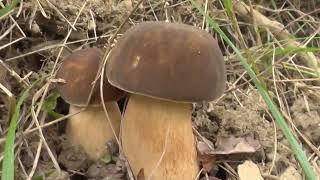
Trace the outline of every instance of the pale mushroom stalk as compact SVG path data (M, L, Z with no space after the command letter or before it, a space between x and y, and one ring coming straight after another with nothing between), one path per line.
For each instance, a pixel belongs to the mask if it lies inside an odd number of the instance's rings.
M66 132L69 139L73 144L76 144L81 146L88 156L91 159L95 160L103 156L107 149L107 142L115 139L114 133L118 135L120 127L121 117L121 113L118 106L116 102L109 102L105 103L109 119L109 121L102 106L96 107L91 107L89 106L84 110L79 113L72 116L68 119L66 128ZM69 112L71 114L78 112L82 107L70 105ZM111 126L109 123L110 120Z
M99 87L100 77L94 87L92 86L97 74L102 58L102 54L97 48L87 48L75 52L65 58L64 59L57 73L57 77L65 80L66 82L57 85L57 88L64 100L70 104L69 113L72 114L77 112L84 107L86 109L70 117L67 122L66 135L72 143L80 146L91 160L96 160L103 156L107 151L107 142L114 140L118 135L120 127L121 114L116 101L124 96L124 92L110 85L106 79L103 83L103 93L107 112L107 116L103 108L101 100ZM91 97L88 104L88 101L91 92Z
M135 174L138 174L141 169L144 169L145 178L153 177L150 179L190 179L195 178L199 170L197 159L197 152L195 146L195 142L192 130L192 123L191 118L192 108L190 104L186 104L151 98L139 95L131 95L128 103L122 125L121 132L123 151L129 159L132 169Z
M180 24L160 22L144 22L128 30L120 39L112 50L109 56L106 72L110 84L118 88L130 93L121 127L121 138L123 150L136 177L143 170L145 178L155 180L194 180L199 172L195 139L192 129L192 108L191 103L206 101L211 101L219 97L224 91L226 78L223 57L218 45L211 35L206 32L191 26Z

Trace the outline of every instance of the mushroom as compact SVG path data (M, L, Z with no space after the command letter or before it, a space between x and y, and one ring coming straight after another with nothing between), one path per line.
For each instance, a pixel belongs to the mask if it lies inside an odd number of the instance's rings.
M111 52L107 61L106 74L111 85L130 93L130 95L121 125L121 141L123 152L127 158L135 176L143 171L146 178L150 177L155 180L173 179L178 180L191 180L195 179L199 170L195 140L192 129L192 103L215 100L224 93L226 78L225 66L222 53L217 42L209 33L192 26L181 24L161 22L144 22L129 29L120 39Z
M107 142L116 139L111 128L113 128L117 136L119 132L121 115L116 101L122 97L126 93L110 85L105 77L104 79L103 88L103 95L109 119L108 120L103 108L101 101L100 88L100 77L93 88L93 83L99 70L100 63L102 62L102 53L96 48L87 48L75 52L64 58L56 76L58 78L64 79L66 83L58 83L57 88L63 99L70 104L69 115L80 111L80 113L71 116L67 122L66 133L71 142L80 146L88 156L91 159L95 160L101 157L107 150L106 146ZM91 90L92 90L90 101L88 102ZM79 110L85 107L85 110L81 111ZM112 127L110 127L109 121L110 120Z

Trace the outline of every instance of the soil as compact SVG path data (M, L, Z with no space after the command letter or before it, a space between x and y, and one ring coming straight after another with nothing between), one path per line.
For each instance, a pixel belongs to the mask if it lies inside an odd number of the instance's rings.
M213 32L209 31L216 36L226 58L228 77L228 88L220 99L214 102L206 102L193 105L193 122L198 143L199 159L200 165L205 169L199 179L236 179L237 166L247 160L251 160L258 166L263 177L267 179L285 177L292 177L287 174L295 174L295 178L302 179L303 173L291 150L288 142L275 121L258 91L247 81L251 78L246 75L239 81L237 80L245 71L223 41ZM75 21L83 4L73 0L51 0L42 2L40 7L36 0L23 2L21 13L16 9L12 14L16 22L26 35L24 39L0 50L0 60L4 61L10 70L14 71L19 77L11 73L0 64L0 83L17 97L26 86L40 77L49 75L55 66L55 61L58 56L58 65L62 58L74 50L87 47L98 47L104 50L110 45L110 38L133 9L137 1L133 0L116 1L110 0L95 0L87 3L75 25L77 30L72 32L68 38L69 43L59 56L59 48L71 29L70 25ZM65 119L42 130L47 143L62 172L58 173L46 147L42 145L40 156L36 157L40 140L38 131L21 135L33 123L29 113L32 99L38 90L44 86L46 81L34 88L24 105L22 112L22 117L18 125L16 143L16 179L26 179L34 167L34 179L87 180L121 180L130 179L127 170L128 166L116 147L110 157L106 157L97 161L89 160L81 148L71 144L65 136ZM301 143L308 157L314 158L318 167L320 163L312 149L320 146L320 97L314 89L307 87L316 87L316 83L305 81L305 88L297 89L297 84L290 82L279 82L277 91L273 83L269 81L271 77L267 71L262 78L269 88L269 92L275 102L279 106L288 124ZM168 17L177 21L201 27L203 18L190 3L186 3L182 1L168 1L168 5L161 1L146 1L141 4L124 25L117 37L136 23L144 21L164 20ZM0 113L1 155L3 155L4 140L9 123L10 106L7 95L0 90ZM14 22L9 18L0 19L0 48L23 35L17 27L12 29L10 35L1 37ZM218 19L221 24L229 21L218 3L209 3L209 14ZM59 97L54 111L63 115L68 114L68 104ZM276 71L290 79L297 79L301 78L299 73L290 71L279 66ZM306 13L318 8L309 4L300 4L300 8ZM56 119L42 111L38 117L44 116L44 124L51 122ZM241 31L251 37L248 26L241 25ZM52 83L46 96L56 92L54 83ZM120 99L119 104L120 108L124 111L125 99ZM250 38L245 37L248 44L254 44ZM271 12L264 9L260 11L267 15ZM287 23L286 16L278 20ZM230 33L232 28L228 26L224 30ZM319 20L319 14L314 14L314 18ZM262 62L256 68L264 67ZM267 2L262 5L272 7ZM297 57L295 62L300 62ZM279 99L277 93L281 94Z

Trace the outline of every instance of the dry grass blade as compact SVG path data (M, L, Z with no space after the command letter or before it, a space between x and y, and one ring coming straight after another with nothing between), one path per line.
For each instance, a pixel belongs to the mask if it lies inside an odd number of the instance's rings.
M33 128L27 129L21 133L19 133L18 132L17 137L30 135L32 133L36 131L39 131L40 128L42 129L45 128L52 126L67 119L71 116L75 115L83 111L85 109L83 108L78 111L67 115L62 117L49 122L39 126L39 127L35 127ZM5 138L1 138L0 141L0 145L4 143L6 140Z
M269 106L264 102L266 93L259 94L255 84L256 78L261 82L260 86L265 89L284 119L288 129L301 147L300 153L306 155L306 162L310 162L311 168L320 175L319 159L320 155L319 111L320 93L320 53L320 4L314 1L290 0L252 1L230 0L178 0L174 1L138 0L109 1L101 0L79 2L75 0L36 0L32 1L14 0L0 0L0 135L0 147L13 140L5 136L11 131L9 125L16 108L16 97L24 90L33 87L27 98L21 105L20 114L16 123L15 141L12 147L16 164L14 171L16 179L59 179L51 175L61 168L61 174L68 174L70 179L117 179L110 170L128 179L135 179L128 161L122 151L121 136L117 137L116 142L107 143L108 148L112 146L112 153L102 157L103 163L84 163L87 159L78 148L71 148L64 121L86 109L82 108L77 112L70 112L68 104L56 93L55 85L65 81L54 77L62 59L76 50L94 47L105 51L103 61L93 84L98 83L101 89L106 76L105 71L109 53L120 36L133 26L144 21L164 21L191 25L206 31L216 38L223 53L227 68L227 89L221 97L213 102L195 103L193 107L193 132L198 141L197 146L200 157L198 161L202 168L195 179L240 179L237 170L238 165L249 159L259 167L263 178L278 180L282 179L289 168L294 169L303 178L303 165L299 164L300 160L295 157L296 153L281 129L283 124L279 124ZM263 149L249 154L236 154L239 150L221 150L221 142L228 143L222 137L238 137L248 133L253 133ZM171 134L177 128L172 128L167 132L166 141L160 150L162 154L150 168L155 171L161 166L168 152ZM251 71L242 66L238 53L244 57L257 77L252 77ZM230 40L232 45L213 28L210 17ZM123 98L118 104L122 113L128 111L126 105L129 98ZM147 168L142 168L139 179L154 179L147 172ZM4 7L15 1L19 3L1 15ZM45 80L32 87L33 82L45 75ZM110 116L110 110L103 103L105 116ZM196 2L203 11L200 13L191 1ZM7 158L5 154L0 153L0 162ZM212 152L214 158L205 156L207 151Z
M0 59L0 64L4 69L10 73L10 75L14 77L18 82L22 82L24 85L28 87L29 85L30 87L30 83L29 83L22 78L20 76L18 73L11 69L10 69L8 65Z
M39 141L36 153L36 156L35 156L32 168L27 178L27 180L31 180L36 170L38 163L42 147L43 143L43 139L41 138L39 138ZM41 124L42 124L46 116L44 114L41 119Z
M5 86L0 83L0 89L10 98L14 97L13 96L13 95L10 90L8 90Z
M75 32L77 30L71 22L58 10L60 9L58 9L48 0L45 1L48 3L49 7L52 7L50 8L54 9L55 13L56 11L58 15L62 17L62 19L64 19Z
M304 45L293 39L291 34L286 30L282 24L276 21L270 19L259 12L255 10L251 11L250 7L243 2L238 0L233 0L233 7L237 14L243 18L249 23L253 21L253 16L255 20L255 21L259 27L265 27L269 29L273 34L276 37L280 39L278 40L285 40L286 42L285 46L290 47L304 47ZM320 71L319 60L314 54L310 52L305 52L307 53L300 53L299 56L303 59L305 64L309 67L313 69L318 73L318 77L320 77Z
M310 164L307 159L305 153L302 149L302 147L292 133L281 113L270 96L266 89L263 85L261 80L259 80L256 74L252 68L248 63L246 58L242 54L239 50L227 36L210 16L204 13L203 9L193 0L191 0L192 4L200 11L202 15L206 16L211 27L218 32L233 50L237 55L241 63L245 68L248 73L252 79L257 89L264 100L275 119L277 123L281 129L289 143L299 163L302 167L307 178L312 179L316 179L316 175Z
M15 98L9 89L7 89L1 82L1 78L0 81L0 89L7 95L8 99L7 103L9 115L9 120L13 114L15 107L16 103L16 99Z
M37 117L40 111L41 106L40 108L39 106L36 114L35 107L36 107L35 104L37 100L42 94L49 85L48 84L46 85L38 91L37 91L32 99L31 114L34 122L38 128L38 130L40 138L41 143L43 143L44 144L51 159L54 165L54 166L60 175L61 170L59 165L49 146L44 136L41 127L40 129L40 124Z

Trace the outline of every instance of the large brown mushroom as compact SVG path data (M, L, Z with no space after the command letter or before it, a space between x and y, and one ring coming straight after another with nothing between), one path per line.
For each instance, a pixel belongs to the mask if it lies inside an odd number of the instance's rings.
M124 152L135 175L143 170L146 179L163 180L167 179L178 180L194 180L199 170L195 145L195 139L192 129L192 103L215 100L224 93L226 78L225 65L222 54L216 40L208 33L195 27L182 24L159 22L146 22L135 26L128 30L120 39L111 52L109 57L106 72L109 82L114 86L130 93L129 99L121 126L121 142Z
M87 48L75 52L63 59L63 61L57 73L56 77L65 80L65 83L59 83L56 87L65 101L70 104L69 113L72 114L85 107L85 110L75 115L71 116L67 122L66 132L68 136L73 143L81 146L91 159L97 159L107 152L107 142L116 139L111 128L114 128L116 135L119 133L121 116L119 108L116 101L124 95L124 92L110 85L105 77L103 87L103 95L109 119L108 121L101 102L100 89L100 77L96 82L95 86L93 88L93 83L97 75L102 58L101 52L96 48ZM92 90L90 101L88 103L90 92ZM111 125L108 123L110 119Z

